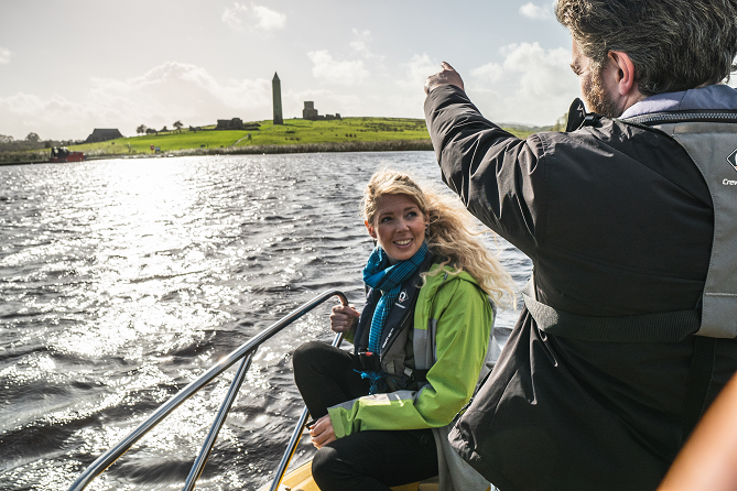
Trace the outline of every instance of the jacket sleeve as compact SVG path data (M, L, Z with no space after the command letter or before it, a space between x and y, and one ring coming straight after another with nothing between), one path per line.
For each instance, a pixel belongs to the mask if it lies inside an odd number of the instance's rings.
M462 89L447 85L438 87L431 91L425 102L425 118L442 173L442 180L459 196L472 214L531 257L536 241L536 226L539 218L536 214L543 199L544 169L539 166L544 146L538 135L532 135L526 140L521 140L484 118Z
M434 313L439 315L436 331L436 361L426 375L428 383L419 391L400 391L363 397L329 408L329 413L337 438L360 431L375 430L402 430L441 427L449 424L473 394L479 374L485 359L493 313L487 298L480 289L468 281L457 280L451 282L439 291L438 297L434 303Z

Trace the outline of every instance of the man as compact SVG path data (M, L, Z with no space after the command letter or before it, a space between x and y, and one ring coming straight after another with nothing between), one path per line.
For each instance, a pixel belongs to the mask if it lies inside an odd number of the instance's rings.
M737 0L558 0L555 7L558 20L570 30L573 40L573 64L589 114L574 124L576 110L569 117L569 132L541 132L521 141L484 118L466 96L461 77L448 65L427 80L426 119L445 183L462 198L470 212L533 259L534 272L521 315L494 371L449 437L462 457L503 491L655 490L700 415L737 369L737 224L737 120L737 91L719 83L729 76L737 49Z

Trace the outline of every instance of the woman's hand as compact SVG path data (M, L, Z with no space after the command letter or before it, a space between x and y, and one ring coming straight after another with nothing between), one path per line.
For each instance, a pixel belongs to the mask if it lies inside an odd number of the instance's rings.
M355 321L361 314L351 305L347 306L339 305L332 308L332 313L329 318L330 320L330 328L337 333L349 331Z
M331 442L336 440L333 426L331 421L329 415L326 415L317 420L317 422L309 429L309 433L312 438L312 444L319 449Z

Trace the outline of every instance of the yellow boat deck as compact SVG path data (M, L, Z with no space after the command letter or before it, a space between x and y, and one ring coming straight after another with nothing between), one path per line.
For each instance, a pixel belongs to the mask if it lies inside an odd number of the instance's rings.
M284 477L278 491L320 491L318 487L312 478L311 469L311 460L292 471L291 471ZM425 481L408 484L392 488L393 491L437 491L438 487L437 478ZM259 491L268 490L270 486L266 486Z

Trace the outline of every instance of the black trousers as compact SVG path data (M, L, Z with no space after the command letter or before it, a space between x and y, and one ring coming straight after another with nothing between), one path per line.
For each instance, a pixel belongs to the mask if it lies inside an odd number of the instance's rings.
M428 429L416 430L386 431L363 431L341 438L319 449L314 458L312 468L313 476L321 491L343 491L347 489L355 490L387 491L390 487L426 479L437 475L438 468L436 448L432 431ZM301 346L295 351L293 363L295 381L313 418L317 419L327 414L328 407L368 394L370 382L360 378L358 358L353 354L319 342L310 342Z

